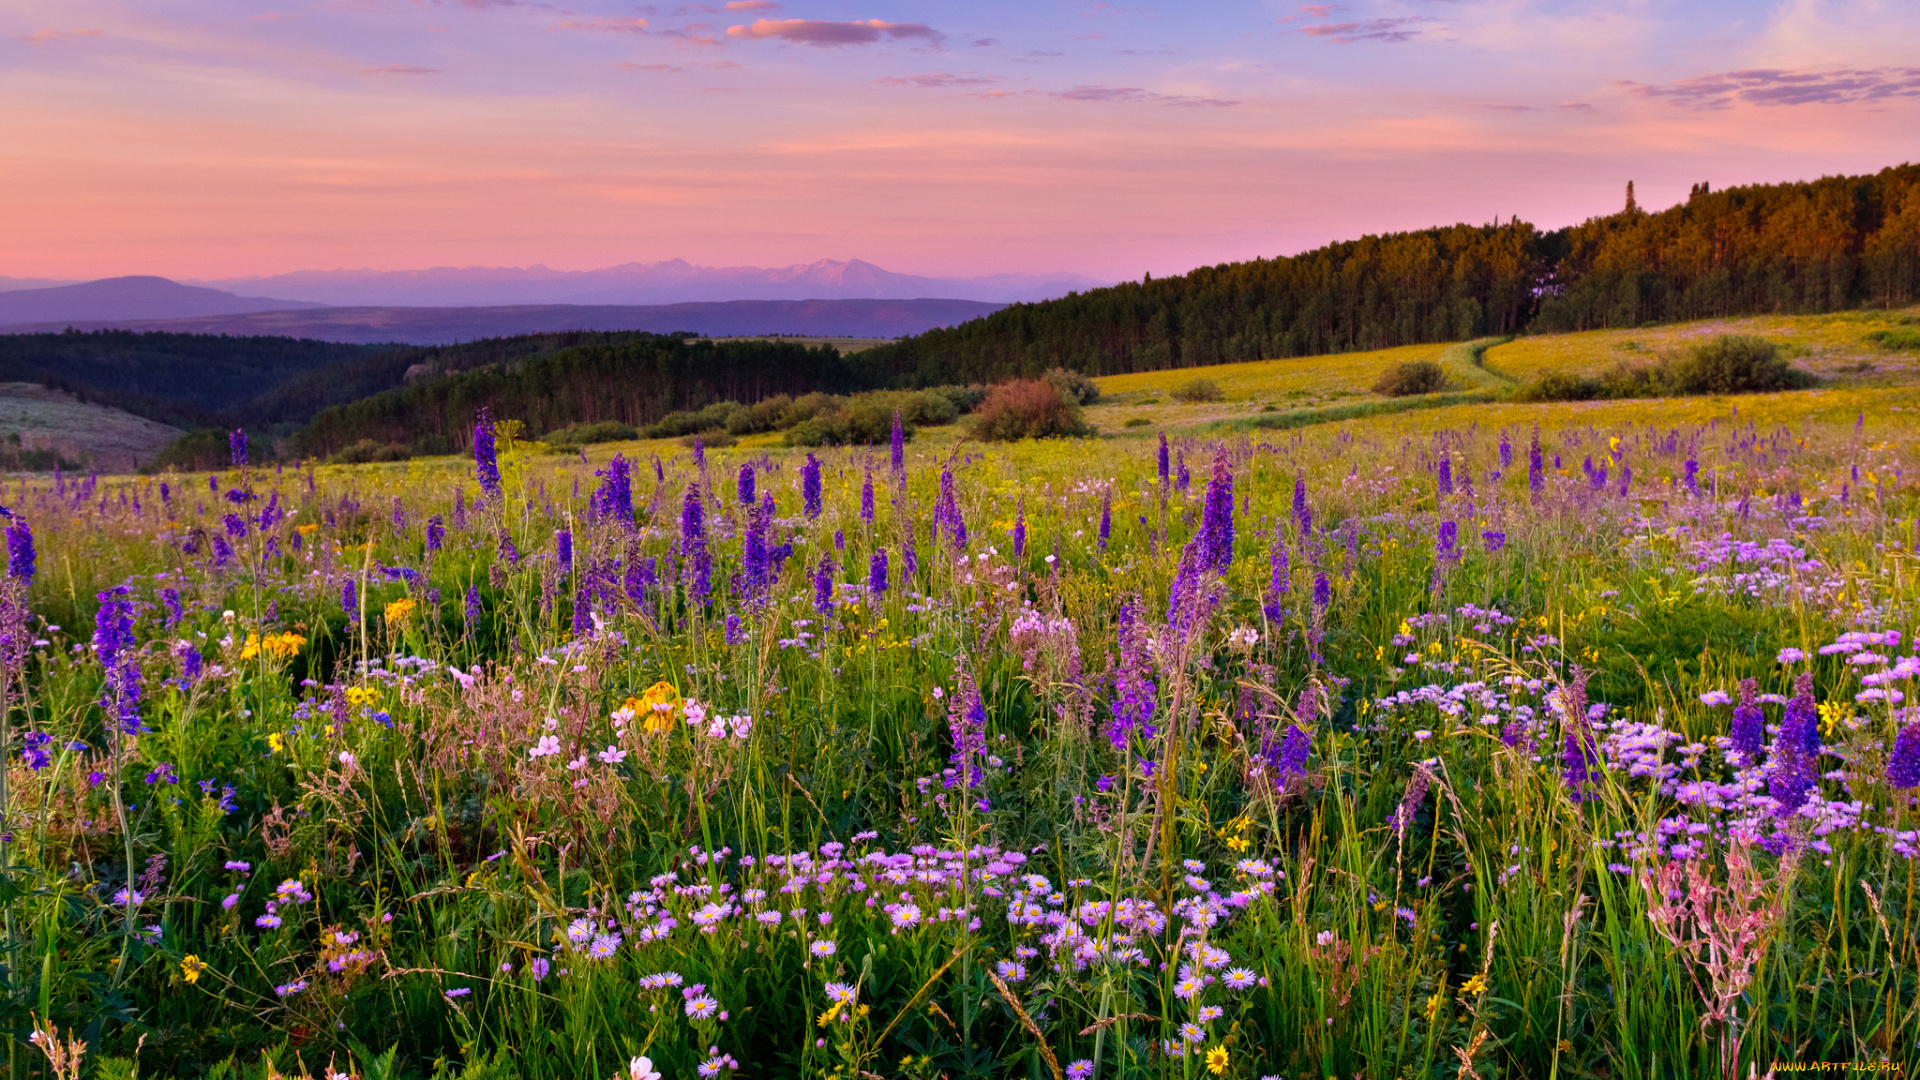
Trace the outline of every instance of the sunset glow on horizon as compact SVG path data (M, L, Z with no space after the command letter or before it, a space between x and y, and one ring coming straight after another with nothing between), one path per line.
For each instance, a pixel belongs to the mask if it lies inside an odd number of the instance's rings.
M762 265L859 258L898 272L943 275L1069 271L1113 280L1300 250L1363 234L1516 216L1552 228L1620 208L1628 179L1650 209L1677 203L1700 180L1719 187L1872 171L1913 159L1920 122L1920 6L1886 2L1644 4L1363 0L1342 4L1230 2L1184 5L808 0L642 5L597 0L343 0L264 7L216 0L19 0L0 12L0 172L10 223L0 235L0 276L78 279L140 273L203 279L315 269L541 264L568 270L678 258L705 265Z

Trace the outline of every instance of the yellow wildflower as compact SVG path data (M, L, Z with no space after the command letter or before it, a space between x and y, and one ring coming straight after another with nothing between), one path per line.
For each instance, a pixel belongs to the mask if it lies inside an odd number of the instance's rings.
M281 753L284 749L284 743L283 736L278 732L270 732L267 736L270 753Z
M345 696L349 704L355 707L369 706L379 702L379 692L374 688L356 686L348 688L345 692Z
M312 534L318 527L318 523L307 523L296 526L296 532L303 536Z
M207 966L196 954L188 954L182 958L180 965L181 976L189 984L197 983L198 979Z
M1224 1047L1216 1046L1208 1051L1206 1055L1206 1067L1209 1072L1218 1075L1224 1074L1230 1066L1230 1058L1229 1051Z
M675 720L683 708L677 689L665 681L659 681L637 696L627 698L619 709L641 719L644 730L650 733L659 733L671 730Z
M409 618L415 609L417 603L412 599L403 597L386 605L384 613L386 624L391 627L405 623Z
M239 656L243 660L250 660L258 657L261 651L261 640L257 633L250 632Z

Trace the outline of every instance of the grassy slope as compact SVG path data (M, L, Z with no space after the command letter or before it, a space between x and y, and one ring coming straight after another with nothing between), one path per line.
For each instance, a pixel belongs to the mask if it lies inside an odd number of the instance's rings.
M129 471L148 461L182 432L177 429L115 408L80 401L71 394L28 383L0 383L0 439L17 432L24 447L31 449L52 448L69 461L91 462L106 471Z

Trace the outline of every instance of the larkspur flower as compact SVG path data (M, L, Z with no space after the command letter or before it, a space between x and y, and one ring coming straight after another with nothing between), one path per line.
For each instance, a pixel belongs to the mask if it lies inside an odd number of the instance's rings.
M490 410L484 406L479 412L473 431L472 446L476 467L476 476L484 498L497 499L502 495L501 476L498 465L495 439L494 424Z
M1886 771L1886 779L1889 786L1897 790L1907 790L1920 786L1920 721L1904 725L1897 734L1890 754Z

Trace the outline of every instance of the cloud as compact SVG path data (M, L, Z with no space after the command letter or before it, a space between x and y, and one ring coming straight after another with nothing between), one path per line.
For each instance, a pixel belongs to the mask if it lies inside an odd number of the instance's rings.
M1043 91L1039 92L1065 100L1119 103L1140 103L1194 106L1225 107L1239 105L1238 101L1182 95L1170 95L1132 87L1112 87L1081 85L1062 91Z
M1593 107L1590 103L1579 101L1565 101L1555 107L1567 110L1589 110Z
M1333 4L1317 4L1299 8L1299 12L1306 14L1313 18L1320 19L1326 18L1335 10L1339 9L1341 5Z
M800 19L760 19L747 26L730 26L726 33L729 38L751 40L775 38L786 41L824 47L854 44L870 44L886 39L898 40L918 38L937 45L944 37L925 23L891 23L876 19L864 21L840 22Z
M71 30L41 29L19 39L32 44L46 44L69 39L104 36L104 32L98 29L84 28Z
M1920 68L1841 69L1822 72L1799 72L1776 69L1752 69L1683 79L1663 86L1620 81L1633 95L1663 101L1675 107L1702 109L1724 109L1738 102L1767 107L1815 104L1863 104L1898 98L1920 97Z
M629 61L623 61L613 64L618 70L657 73L681 73L685 71L685 67L669 64L641 64Z
M989 47L999 45L998 39L992 38L980 38L969 43L976 47Z
M1378 18L1364 21L1324 24L1301 27L1298 32L1311 36L1328 38L1331 42L1341 44L1365 41L1398 42L1409 40L1422 32L1412 24L1435 21L1427 17L1411 16L1406 17Z
M768 11L777 9L780 5L772 0L730 0L722 6L725 11Z
M599 32L632 33L644 33L651 24L644 18L596 17L584 19L564 21L547 28L551 30L579 30Z
M1492 104L1483 106L1487 110L1515 113L1535 111L1535 107L1526 105L1508 104Z
M367 75L425 75L442 73L441 69L409 64L396 64L362 69L360 74Z
M942 72L921 74L901 77L887 77L874 80L878 85L907 86L925 88L938 88L977 85L984 85L1005 81L1002 76L958 75Z

